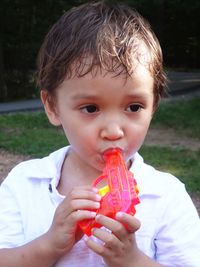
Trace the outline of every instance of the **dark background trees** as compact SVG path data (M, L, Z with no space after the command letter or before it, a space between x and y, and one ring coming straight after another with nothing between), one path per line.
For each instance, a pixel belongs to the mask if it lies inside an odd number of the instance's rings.
M0 11L0 101L14 100L20 98L32 98L37 97L37 90L34 83L34 73L37 53L44 36L50 27L60 16L63 12L71 7L88 1L80 0L73 1L55 0L1 0ZM163 49L165 64L168 68L189 69L200 69L200 0L127 0L121 2L126 3L136 8L149 20L161 43ZM111 2L120 2L116 0Z

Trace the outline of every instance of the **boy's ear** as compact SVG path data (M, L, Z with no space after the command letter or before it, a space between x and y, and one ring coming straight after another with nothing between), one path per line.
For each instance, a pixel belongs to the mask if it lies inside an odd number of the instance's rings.
M49 94L46 90L41 90L40 95L41 100L43 104L46 114L51 124L53 124L55 126L60 126L61 124L59 117L56 111L56 107Z

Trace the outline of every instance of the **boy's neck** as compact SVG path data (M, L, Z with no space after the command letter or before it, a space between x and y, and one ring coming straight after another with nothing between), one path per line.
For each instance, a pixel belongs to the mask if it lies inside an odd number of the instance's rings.
M73 152L70 151L66 156L62 166L60 180L57 189L61 195L67 195L73 188L77 186L88 185L92 185L93 181L101 174L99 171L80 161L81 160L77 161L76 157L74 156Z

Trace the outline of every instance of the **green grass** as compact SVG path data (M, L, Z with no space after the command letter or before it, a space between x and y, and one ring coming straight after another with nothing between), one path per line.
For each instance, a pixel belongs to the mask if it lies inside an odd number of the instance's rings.
M2 148L9 151L16 152L26 155L30 155L34 157L40 157L44 156L57 149L64 146L68 143L61 129L51 126L46 117L45 112L34 112L32 113L23 113L4 115L0 115L0 126L1 124L0 133L0 148Z
M145 158L145 162L153 166L162 171L168 172L174 175L180 179L185 184L188 191L192 192L196 192L200 193L200 181L199 177L200 171L200 151L193 151L182 149L183 150L169 148L157 147L149 147L145 146L140 151L141 155Z
M0 148L10 151L20 153L34 157L41 157L46 155L55 150L68 144L68 143L61 129L51 126L48 121L44 112L33 112L31 113L20 113L16 114L0 115ZM200 169L200 151L180 150L179 148L159 147L152 147L144 146L140 152L144 157L146 162L163 171L166 171L172 173L185 183L187 188L191 192L200 192L200 181L199 177ZM153 127L173 128L180 136L194 137L200 140L200 98L187 101L167 102L162 103L152 122Z
M183 100L167 102L163 102L160 106L153 119L152 124L154 126L169 128L173 128L180 136L186 136L200 139L200 98L196 98L188 101L184 100Z

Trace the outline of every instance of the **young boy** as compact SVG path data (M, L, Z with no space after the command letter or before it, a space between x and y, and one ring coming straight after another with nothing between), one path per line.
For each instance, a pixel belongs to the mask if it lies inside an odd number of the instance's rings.
M38 83L46 113L51 123L56 126L62 126L70 145L57 151L42 159L31 160L20 164L12 170L0 187L0 267L14 267L77 266L142 267L165 266L200 267L200 221L195 208L182 183L170 174L160 172L143 162L142 158L137 152L142 145L155 110L164 91L165 77L162 66L162 53L158 42L149 25L135 10L122 6L110 6L100 2L82 5L65 13L52 28L46 37L39 54L38 65ZM119 148L129 169L136 177L140 192L140 204L136 206L136 216L118 212L115 220L102 215L98 215L93 211L100 206L100 197L96 188L92 188L91 184L102 172L104 165L103 153L111 148ZM77 226L81 220L93 218L104 227L92 229L92 237L86 237Z

